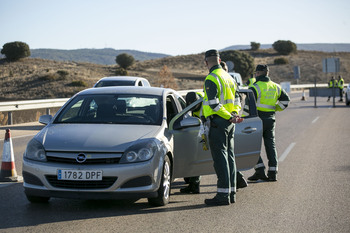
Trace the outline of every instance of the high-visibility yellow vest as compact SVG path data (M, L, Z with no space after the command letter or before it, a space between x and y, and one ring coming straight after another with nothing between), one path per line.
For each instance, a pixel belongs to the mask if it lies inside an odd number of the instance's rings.
M258 81L252 87L256 90L257 96L257 108L259 111L268 112L282 111L285 107L282 105L284 104L279 103L278 99L281 95L281 89L280 85L275 83L271 81L266 82Z
M329 85L330 88L334 87L332 86L337 87L338 85L337 80L330 80Z
M248 85L249 87L253 85L256 81L256 78L252 77L254 78L249 78L249 82Z
M342 77L338 82L338 87L341 89L345 88L344 87L344 81Z
M240 105L239 99L235 99L235 95L237 87L236 83L229 74L222 69L216 69L206 77L206 80L209 80L216 84L218 94L215 99L209 100L205 89L204 88L203 109L203 113L206 118L210 116L215 114L227 120L231 118L231 113L234 112L238 113L241 108ZM209 106L214 104L218 104L214 110Z

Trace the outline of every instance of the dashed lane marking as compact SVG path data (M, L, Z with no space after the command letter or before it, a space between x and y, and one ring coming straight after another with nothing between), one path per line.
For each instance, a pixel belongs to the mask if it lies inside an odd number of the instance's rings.
M295 145L297 143L292 142L294 143L291 143L281 156L279 158L279 162L281 162L287 157L289 153Z

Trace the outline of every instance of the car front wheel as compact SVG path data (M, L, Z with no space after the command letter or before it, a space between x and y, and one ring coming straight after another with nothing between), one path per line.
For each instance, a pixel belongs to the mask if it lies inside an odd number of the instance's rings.
M166 155L164 159L163 169L162 174L160 186L157 192L158 192L158 197L154 198L148 198L148 201L150 205L155 206L163 206L168 204L169 202L170 197L171 179L171 172L170 168L171 166L170 161L168 156Z

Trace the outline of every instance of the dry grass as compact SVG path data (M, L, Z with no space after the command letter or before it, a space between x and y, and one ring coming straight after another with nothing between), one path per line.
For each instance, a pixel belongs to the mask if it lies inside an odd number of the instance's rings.
M9 63L4 60L0 60L0 82L1 86L0 101L39 99L56 98L66 98L70 97L77 92L91 86L99 79L106 76L114 76L116 66L112 65L100 65L88 63L66 62L62 62L32 58L27 58L16 62ZM320 82L325 83L331 75L322 73L322 59L334 56L340 58L341 64L341 74L347 84L350 80L348 74L350 70L350 53L329 53L310 51L298 51L298 53L288 56L280 56L271 49L254 52L250 51L243 51L251 54L255 60L255 64L264 63L270 65L270 76L275 82L289 81L295 83L293 72L293 67L299 65L301 70L301 79L299 83L313 83L315 78ZM128 72L130 76L139 76L147 78L153 86L157 86L161 69L165 66L169 69L170 73L175 79L178 90L192 89L202 88L203 82L205 77L208 72L203 62L203 54L196 54L192 55L169 57L161 59L138 62L133 65ZM284 57L290 62L285 65L273 65L274 58Z

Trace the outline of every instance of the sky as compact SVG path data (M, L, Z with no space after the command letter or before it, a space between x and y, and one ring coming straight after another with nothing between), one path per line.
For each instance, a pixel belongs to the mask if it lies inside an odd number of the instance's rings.
M175 56L201 53L209 49L221 49L234 45L248 45L252 42L264 44L272 44L278 40L290 40L295 43L350 43L350 0L344 0L239 0L222 0L218 1L200 0L50 0L0 0L0 48L7 42L21 41L27 43L31 49L43 48L68 50L86 48L98 49L105 48L138 50L144 52L162 53Z

